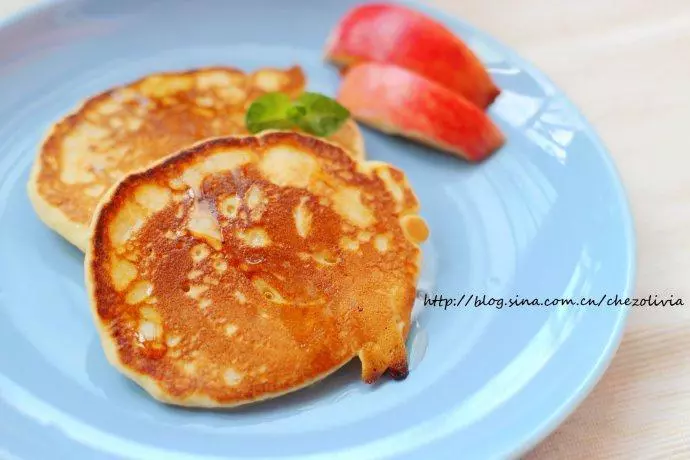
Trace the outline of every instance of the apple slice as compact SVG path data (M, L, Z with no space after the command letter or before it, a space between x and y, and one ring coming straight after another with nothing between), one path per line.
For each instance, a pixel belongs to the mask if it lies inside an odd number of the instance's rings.
M341 68L368 61L394 64L424 76L460 94L481 108L489 106L500 93L482 63L470 49L445 26L421 13L402 6L387 4L367 4L353 9L342 18L330 35L326 48L326 58Z
M504 144L506 138L484 112L461 96L434 82L400 67L372 62L354 66L346 73L339 90L338 101L349 110L355 119L387 133L412 138L471 161L478 161L484 159Z

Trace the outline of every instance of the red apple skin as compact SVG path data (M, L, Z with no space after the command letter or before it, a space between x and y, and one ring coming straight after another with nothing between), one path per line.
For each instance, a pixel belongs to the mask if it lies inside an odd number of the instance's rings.
M421 13L402 6L389 4L367 4L350 10L341 20L332 32L326 47L326 58L338 66L344 67L368 61L392 64L410 70L438 83L462 95L480 108L487 108L500 93L480 60L458 37L442 24Z
M338 101L349 110L354 118L363 123L388 133L414 139L448 152L472 162L483 160L505 144L505 137L484 111L468 101L462 96L424 77L396 66L371 62L354 66L346 73L338 93Z

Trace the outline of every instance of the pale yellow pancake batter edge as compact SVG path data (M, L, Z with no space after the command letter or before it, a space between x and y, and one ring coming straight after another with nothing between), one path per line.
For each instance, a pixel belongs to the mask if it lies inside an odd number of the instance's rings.
M83 252L86 250L88 243L88 228L80 224L76 223L64 214L59 208L54 206L42 197L38 188L38 179L41 172L42 164L42 154L45 143L52 137L57 126L65 120L78 113L85 107L87 101L84 101L73 110L59 121L53 124L44 136L35 157L27 187L27 192L31 203L36 213L42 222L51 229L60 235Z

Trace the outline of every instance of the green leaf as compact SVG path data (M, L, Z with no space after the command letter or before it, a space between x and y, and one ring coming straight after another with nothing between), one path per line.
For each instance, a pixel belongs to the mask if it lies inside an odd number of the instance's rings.
M287 94L276 92L268 93L256 99L248 109L245 117L246 127L251 133L255 134L265 130L272 129L282 130L287 129L294 129L295 126L288 115L293 107L292 102Z
M295 110L290 111L289 114L292 121L294 123L307 133L322 137L327 137L339 130L350 116L350 112L335 100L319 93L305 92L298 99L294 104Z
M350 116L350 112L336 101L322 94L305 92L295 101L291 101L288 95L280 92L266 94L256 99L249 108L246 115L246 126L251 133L255 134L268 129L285 130L300 129L309 134L326 137L338 131Z

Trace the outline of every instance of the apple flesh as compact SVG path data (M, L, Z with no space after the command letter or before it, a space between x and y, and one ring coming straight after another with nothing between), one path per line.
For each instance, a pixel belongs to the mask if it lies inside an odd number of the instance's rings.
M399 5L383 4L367 4L353 9L343 17L332 32L326 47L326 59L341 67L347 67L369 61L391 64L410 70L440 84L461 95L480 108L487 108L500 93L480 60L458 37L442 24L421 13Z
M352 67L346 74L339 90L338 101L347 108L358 121L387 133L414 139L473 162L482 160L490 155L505 143L505 138L499 129L483 111L462 96L422 76L396 66L371 62Z

